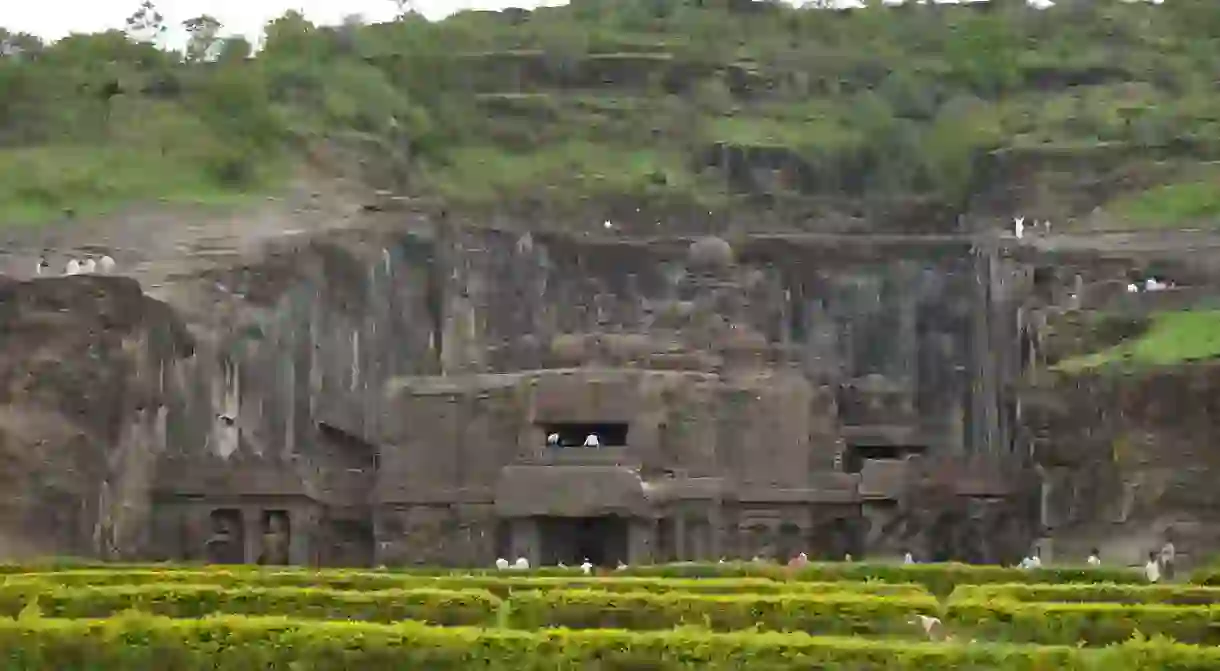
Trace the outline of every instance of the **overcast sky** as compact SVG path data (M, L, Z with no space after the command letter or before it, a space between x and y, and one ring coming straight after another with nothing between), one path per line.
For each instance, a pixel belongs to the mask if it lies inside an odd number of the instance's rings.
M314 23L337 24L347 15L359 14L371 21L390 19L396 12L394 0L153 0L172 27L183 21L207 13L219 19L229 34L242 34L252 38L258 38L265 23L291 9L301 11ZM0 26L17 31L32 33L46 39L57 39L74 32L97 32L112 28L123 29L125 19L137 9L141 0L0 0ZM416 8L430 18L438 18L466 8L499 9L516 6L536 6L540 4L563 4L554 0L543 2L536 0L416 0ZM180 41L184 35L171 36L171 42Z
M187 37L180 27L183 21L205 13L218 18L224 26L224 34L242 34L257 43L266 22L292 9L303 12L309 19L318 24L338 24L347 16L357 14L371 22L390 19L396 12L395 0L153 0L173 30L166 40L172 46L181 46ZM125 19L137 9L141 0L0 0L0 28L35 34L46 40L56 40L74 32L90 33L123 28ZM535 7L542 4L551 5L566 4L566 0L414 0L415 8L433 20L464 9L502 9L508 7ZM1035 5L1049 4L1049 0L1030 0ZM841 4L852 4L854 0L839 0ZM811 0L792 0L798 5ZM936 2L951 2L955 0L932 0Z

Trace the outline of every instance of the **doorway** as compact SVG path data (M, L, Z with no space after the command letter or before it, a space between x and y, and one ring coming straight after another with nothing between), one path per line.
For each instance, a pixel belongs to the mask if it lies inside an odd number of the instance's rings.
M541 542L541 553L543 565L554 565L561 563L571 566L579 565L587 560L596 566L609 567L628 560L627 551L628 522L626 518L611 515L594 517L538 517L538 526Z

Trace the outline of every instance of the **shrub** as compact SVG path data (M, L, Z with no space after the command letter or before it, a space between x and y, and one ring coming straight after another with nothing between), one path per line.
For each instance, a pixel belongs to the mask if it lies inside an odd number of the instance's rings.
M1008 600L977 601L963 600L950 603L947 610L946 623L951 627L981 638L1027 643L1075 645L1081 643L1093 645L1116 643L1130 639L1137 634L1166 636L1180 642L1213 645L1220 644L1220 606L1179 606L1152 604L1062 603L1024 603Z
M938 614L939 605L935 598L842 594L724 595L625 593L571 590L514 594L510 601L511 608L510 623L512 627L527 629L550 627L644 630L668 629L677 626L702 626L715 631L734 631L754 628L775 631L799 631L818 634L871 635L883 634L922 635L922 631L908 621L916 614Z
M798 571L770 563L739 562L735 563L683 563L632 567L612 573L614 577L638 577L696 579L711 578L755 578L807 582L875 582L923 585L935 595L948 596L957 585L1010 583L1100 583L1139 584L1145 580L1140 572L1128 569L1079 567L1051 567L1028 570L995 566L980 566L950 563L935 564L857 563L812 563ZM585 578L579 569L545 567L522 572L478 569L411 568L355 571L276 568L275 573L300 575L302 580L330 580L329 576L361 575L355 580L379 580L364 575L387 576L389 580L401 580L407 577L468 577L475 576L519 579L527 577L560 577ZM268 569L255 566L196 567L196 571L249 575L266 573ZM87 570L124 570L179 571L189 567L166 565L123 565L104 569L82 569ZM0 574L26 574L43 570L36 566L16 567L0 567ZM276 579L290 581L296 578L284 577Z
M1140 583L1144 577L1135 570L1082 567L1048 567L1030 570L997 566L982 566L952 563L911 564L838 562L830 563L812 563L797 571L776 565L750 562L726 564L677 564L628 568L624 573L630 575L674 577L742 577L759 576L821 582L852 581L873 581L923 584L934 594L948 596L957 585L968 584L1016 583Z
M1028 584L964 585L955 589L951 596L951 601L984 601L996 599L1005 599L1022 602L1091 602L1131 604L1207 605L1220 603L1220 588L1215 587L1173 584L1139 585L1103 583L1099 584Z
M440 625L490 625L495 623L500 600L487 592L474 590L454 591L418 589L357 592L310 588L274 587L228 587L213 585L120 585L93 587L46 587L31 583L0 586L0 615L17 616L30 602L36 602L39 611L47 617L80 618L106 617L130 609L172 617L196 617L219 613L249 615L285 615L321 619L348 619L385 622L412 620Z
M63 585L109 585L167 583L186 583L208 585L321 587L350 590L416 589L424 588L450 590L481 589L503 597L515 591L530 591L554 589L585 589L616 592L683 592L715 594L800 592L807 593L842 592L887 595L927 595L924 586L914 584L870 582L800 583L778 581L764 578L678 579L638 577L534 576L508 575L442 576L418 576L369 571L237 570L122 570L89 570L9 575L7 580L10 584L29 581Z
M693 631L637 633L617 631L554 631L536 632L435 628L409 622L391 625L235 617L177 620L129 615L103 621L35 619L0 621L0 655L6 668L69 671L222 671L256 669L325 671L423 669L430 671L553 671L557 669L739 671L745 667L773 671L824 669L884 669L888 671L927 671L950 668L980 671L1083 670L1098 668L1103 661L1107 671L1214 669L1220 662L1220 650L1158 644L1130 644L1103 651L1055 647L913 643L845 638L817 638L799 634L762 633L715 634Z

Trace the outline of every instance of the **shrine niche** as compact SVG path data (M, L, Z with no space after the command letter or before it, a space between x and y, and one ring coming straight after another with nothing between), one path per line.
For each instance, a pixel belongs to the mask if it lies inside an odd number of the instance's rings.
M241 509L219 509L213 511L209 517L210 524L209 535L205 542L204 556L209 564L235 565L245 563L245 538Z
M278 510L264 511L262 518L262 542L261 551L256 563L263 565L286 565L290 563L290 549L291 538L290 517L286 511Z

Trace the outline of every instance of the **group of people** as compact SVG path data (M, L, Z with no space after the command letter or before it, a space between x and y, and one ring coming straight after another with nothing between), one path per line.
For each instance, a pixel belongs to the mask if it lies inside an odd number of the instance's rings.
M531 567L529 561L524 557L519 557L515 562L510 564L506 558L498 558L495 563L496 568L500 570L527 570ZM585 558L583 563L578 566L585 575L591 575L595 567L588 558ZM626 564L620 560L617 565L616 570L623 570L627 568ZM568 568L563 562L559 562L556 568Z
M1143 569L1145 577L1149 582L1154 583L1164 580L1172 580L1175 575L1176 550L1172 540L1167 539L1159 551L1150 551ZM1035 549L1032 553L1021 561L1020 567L1024 569L1041 568L1042 562L1039 551ZM1098 568L1101 564L1101 553L1099 549L1093 547L1086 561L1089 566Z
M582 447L591 448L595 448L600 446L600 440L596 433L591 433L586 436ZM547 443L548 447L557 448L562 447L560 434L556 433L550 433L547 438Z
M65 266L64 275L68 276L98 273L107 274L114 271L116 264L115 260L107 254L95 259L87 255L82 259L70 258ZM40 276L46 274L50 271L50 265L46 257L41 257L35 269L35 274Z

